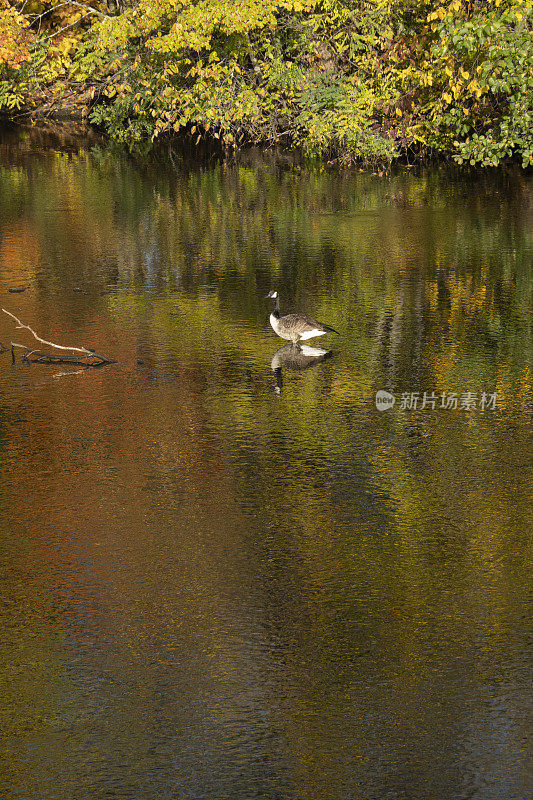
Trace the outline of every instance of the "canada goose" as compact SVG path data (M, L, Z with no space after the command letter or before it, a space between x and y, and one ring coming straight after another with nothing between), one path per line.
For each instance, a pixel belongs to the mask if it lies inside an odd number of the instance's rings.
M273 329L281 338L289 340L296 344L301 340L306 340L329 332L334 333L338 333L334 328L319 322L313 318L301 313L296 313L290 314L280 317L280 309L279 296L277 291L271 290L266 297L276 300L274 309L270 316L270 323Z

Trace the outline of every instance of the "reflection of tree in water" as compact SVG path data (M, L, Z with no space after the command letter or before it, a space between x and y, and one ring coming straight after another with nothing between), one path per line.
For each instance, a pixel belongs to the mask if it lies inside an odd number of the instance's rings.
M56 702L47 690L53 683L44 670L58 641L56 626L74 638L75 625L57 624L42 598L80 598L80 631L91 627L94 596L103 621L112 627L101 635L104 653L115 642L108 701L140 720L139 763L154 740L153 719L161 721L161 751L182 708L187 712L183 729L175 726L177 749L189 746L191 767L198 762L194 747L214 738L212 764L225 771L224 727L237 695L248 701L232 730L249 734L263 794L271 788L262 772L279 769L276 747L289 747L299 796L345 798L354 792L349 778L358 775L364 796L425 794L420 775L441 774L453 797L466 772L456 754L483 747L491 758L521 753L520 722L525 692L519 673L529 570L527 505L532 477L524 462L530 439L519 412L531 412L531 347L527 183L500 178L451 184L443 174L397 175L386 181L362 174L301 172L256 161L173 170L153 162L145 172L103 152L30 152L12 165L0 145L1 277L23 268L35 278L23 298L42 330L55 331L58 318L71 330L85 326L103 344L112 335L119 368L98 373L97 380L44 387L36 405L12 402L11 372L5 369L0 443L6 469L6 509L33 535L6 543L6 565L24 556L5 638L8 657L23 646L24 686L18 664L7 684L21 688L7 697L17 737L32 726L39 738L57 735ZM291 375L279 400L265 390L265 370L275 346L261 298L273 284L341 330L340 351L329 367L313 357L305 381ZM496 414L376 412L372 391L390 386L396 390L500 389ZM132 751L128 729L116 750L107 746L118 730L110 726L105 749L109 764ZM298 358L288 344L272 358L272 369L298 369ZM99 653L91 638L80 659L90 675ZM131 701L114 704L127 667ZM69 698L72 688L57 667L56 695ZM74 693L72 709L84 708L84 698ZM12 770L35 762L21 756Z
M442 172L397 173L385 181L366 173L304 171L292 158L244 154L236 161L196 163L167 158L163 152L142 166L97 148L86 152L71 140L50 142L50 134L30 133L23 139L7 133L0 142L1 178L0 211L2 221L0 262L7 280L10 268L18 277L21 269L40 293L60 292L66 317L99 315L109 304L100 293L113 289L113 312L131 319L143 314L145 291L172 298L173 309L146 323L167 326L169 341L173 341L177 314L200 338L207 319L210 328L224 332L234 323L246 330L250 342L260 331L263 289L275 284L292 296L297 307L313 307L317 314L342 322L346 351L362 366L365 359L376 382L397 389L466 388L466 379L476 374L480 360L493 359L494 383L531 386L531 377L523 367L533 357L528 270L532 186L522 173L461 178ZM83 306L72 295L73 286L82 286L91 302ZM46 271L37 269L41 260L47 260Z

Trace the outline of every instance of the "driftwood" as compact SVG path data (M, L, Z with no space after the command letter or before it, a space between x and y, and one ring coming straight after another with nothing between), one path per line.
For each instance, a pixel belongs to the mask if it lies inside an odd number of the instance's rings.
M116 361L100 354L89 348L59 345L41 338L30 326L23 323L12 313L2 308L2 311L15 320L17 329L26 329L33 335L36 340L42 344L65 352L65 354L48 353L11 341L12 363L15 363L15 347L24 350L22 360L32 363L51 364L67 364L88 367L94 367L106 364L116 363Z

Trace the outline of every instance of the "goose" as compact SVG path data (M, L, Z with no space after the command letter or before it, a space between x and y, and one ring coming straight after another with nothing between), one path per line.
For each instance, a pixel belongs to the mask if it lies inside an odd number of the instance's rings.
M277 291L271 290L266 296L266 298L275 299L275 306L273 311L270 316L270 324L277 335L284 339L289 340L296 345L301 341L326 334L327 332L339 334L336 330L330 326L324 324L307 315L299 313L288 314L282 317L280 315L280 308L279 295Z

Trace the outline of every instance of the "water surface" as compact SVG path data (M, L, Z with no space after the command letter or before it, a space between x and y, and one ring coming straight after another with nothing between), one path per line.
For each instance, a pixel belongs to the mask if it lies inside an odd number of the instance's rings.
M391 176L304 168L293 157L249 153L233 162L191 163L174 152L141 164L108 152L25 133L4 132L0 137L0 293L3 305L47 340L95 348L118 362L98 370L12 363L9 351L0 357L0 589L0 773L5 800L247 800L525 800L533 791L530 751L532 568L531 490L533 180L522 172L455 174L443 169L399 171ZM269 327L267 292L274 287L281 293L282 312L303 309L341 332L309 343L332 353L304 370L270 367L282 343ZM32 344L31 335L0 313L0 341ZM374 394L383 388L395 396L394 408L377 411Z

